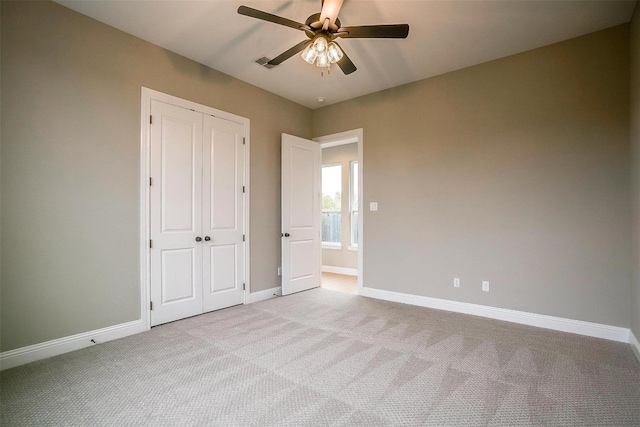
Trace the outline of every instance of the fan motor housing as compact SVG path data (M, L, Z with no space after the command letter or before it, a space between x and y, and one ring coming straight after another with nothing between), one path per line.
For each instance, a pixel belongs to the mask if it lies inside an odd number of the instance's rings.
M316 29L311 26L311 24L319 21L320 19L321 13L317 13L309 16L304 24L313 29L313 33L305 29L305 32L309 38L313 38L316 35L320 33L326 33L329 38L333 38L334 31L330 30L324 31L320 28ZM336 18L335 24L339 30L341 27L341 23L339 19L340 18Z

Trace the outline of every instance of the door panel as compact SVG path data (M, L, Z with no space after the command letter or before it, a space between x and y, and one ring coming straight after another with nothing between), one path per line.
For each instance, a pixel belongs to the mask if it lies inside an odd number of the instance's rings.
M243 143L244 129L241 124L210 116L204 116L203 179L203 222L204 234L211 239L203 242L205 251L209 256L204 257L203 274L204 288L207 290L204 295L204 312L244 303L244 298L244 224L243 212L244 196L243 190L244 176L244 147Z
M321 273L320 200L320 175L321 153L319 144L308 140L289 135L283 133L282 138L282 264L282 291L284 295L309 289L320 286Z
M314 258L315 249L313 240L298 240L294 241L290 241L289 245L290 249L290 275L292 282L301 279L309 278L313 276L315 267Z
M191 299L195 297L195 279L194 274L196 269L195 265L194 248L188 248L186 249L178 249L162 250L161 263L162 275L161 279L162 295L161 300L163 305L176 302L187 299Z
M211 205L211 227L215 230L236 230L238 221L238 202L241 198L238 193L239 185L242 180L238 173L236 160L238 148L235 134L233 133L215 132L210 141L211 187L210 201Z
M215 292L227 290L235 288L237 282L235 266L237 266L237 252L238 246L234 244L232 245L212 245L210 249L211 269L211 281L209 290L212 295Z
M202 307L201 268L202 258L201 245L194 240L201 235L202 212L201 183L202 164L201 160L202 144L202 114L160 102L151 101L151 112L154 119L150 127L151 175L158 184L150 187L150 206L152 214L150 220L150 232L153 245L151 252L151 301L156 302L151 314L151 326L202 313Z
M194 231L194 196L197 190L196 163L195 150L200 149L200 144L196 139L199 133L194 128L195 123L188 119L186 120L162 115L161 120L161 148L160 146L162 189L161 203L162 223L162 231Z
M293 145L290 150L291 155L290 168L291 185L290 196L292 201L290 214L289 227L298 228L312 228L314 224L314 210L315 204L313 200L315 196L314 191L314 183L315 175L309 166L314 164L314 157L315 153L312 146L310 149Z

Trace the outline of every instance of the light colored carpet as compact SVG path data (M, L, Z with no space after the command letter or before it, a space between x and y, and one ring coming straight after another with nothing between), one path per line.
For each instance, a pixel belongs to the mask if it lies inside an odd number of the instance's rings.
M386 302L320 289L250 305L234 307L161 326L144 333L5 371L1 373L1 421L3 426L162 426L166 425L223 426L431 425L436 426L640 426L640 367L628 345L463 315Z

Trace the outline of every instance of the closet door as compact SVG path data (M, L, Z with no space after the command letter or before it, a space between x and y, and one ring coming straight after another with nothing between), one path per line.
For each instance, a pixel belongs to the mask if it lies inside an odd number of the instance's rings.
M203 249L203 295L205 312L244 303L243 285L244 281L244 220L243 216L244 196L243 190L244 178L244 147L243 143L244 129L243 125L216 117L204 115L203 158L203 232L204 236Z
M202 145L203 114L157 101L151 101L152 123L150 127L151 164L150 213L150 232L152 244L150 260L151 299L153 306L151 317L151 326L202 313L202 249L203 245L202 236Z

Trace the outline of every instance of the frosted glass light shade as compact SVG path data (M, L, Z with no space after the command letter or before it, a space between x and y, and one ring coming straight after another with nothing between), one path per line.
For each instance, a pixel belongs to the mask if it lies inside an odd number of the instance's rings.
M327 50L327 54L328 58L331 63L335 63L339 61L343 56L343 52L341 50L335 43L332 42L328 44Z
M313 44L313 45L315 49L319 56L322 53L326 52L327 48L327 40L325 37L321 36L317 36Z
M326 52L325 52L318 54L318 55L316 63L316 66L319 67L325 68L330 66L330 62L328 56Z
M313 44L309 44L303 51L301 55L302 59L308 63L313 64L316 59L317 55L317 53L313 46Z

